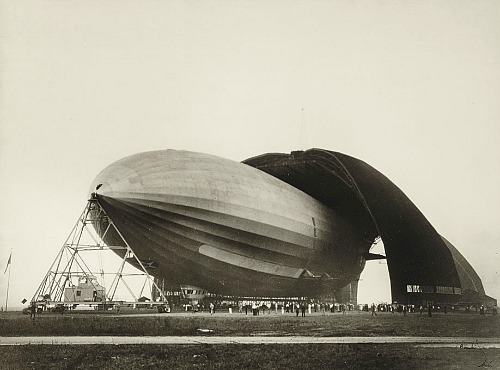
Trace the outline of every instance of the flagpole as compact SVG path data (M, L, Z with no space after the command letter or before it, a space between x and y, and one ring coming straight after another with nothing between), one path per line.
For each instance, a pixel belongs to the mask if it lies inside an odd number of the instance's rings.
M8 309L8 302L9 292L10 282L11 268L11 264L9 264L9 270L8 279L7 290L6 299L5 310L7 313Z
M7 290L6 297L5 311L7 312L8 310L8 301L10 284L11 266L12 248L11 251L8 262L8 267L9 271L8 278Z

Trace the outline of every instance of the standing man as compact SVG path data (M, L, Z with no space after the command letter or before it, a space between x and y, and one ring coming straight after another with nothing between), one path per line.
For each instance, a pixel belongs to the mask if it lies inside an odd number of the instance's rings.
M37 308L35 303L33 302L32 301L30 308L30 318L32 318L34 320L36 316L36 310Z

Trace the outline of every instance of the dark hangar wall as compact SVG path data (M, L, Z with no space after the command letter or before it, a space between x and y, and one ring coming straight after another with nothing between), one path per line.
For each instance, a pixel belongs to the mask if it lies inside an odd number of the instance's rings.
M451 253L457 250L444 240L419 210L401 190L385 176L374 168L360 160L341 153L319 149L312 149L305 151L297 151L290 154L270 153L247 159L243 163L264 171L294 186L324 203L355 226L360 234L369 241L381 236L385 247L391 283L392 300L397 302L419 304L423 301L428 300L443 303L454 303L460 300L463 288L474 289L480 294L484 295L481 280L467 261L458 253Z

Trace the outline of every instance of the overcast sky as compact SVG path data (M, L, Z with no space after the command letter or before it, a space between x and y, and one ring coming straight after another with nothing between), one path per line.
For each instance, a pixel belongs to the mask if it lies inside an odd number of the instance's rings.
M210 153L238 161L267 152L284 152L315 147L338 151L360 158L386 175L407 194L438 231L459 249L482 278L487 294L500 299L500 1L82 1L0 1L0 305L4 305L8 274L3 274L11 248L13 252L9 306L19 306L22 298L30 299L86 204L90 182L104 167L125 156L142 151L171 148ZM362 277L359 300L363 302L390 300L387 266L371 261Z

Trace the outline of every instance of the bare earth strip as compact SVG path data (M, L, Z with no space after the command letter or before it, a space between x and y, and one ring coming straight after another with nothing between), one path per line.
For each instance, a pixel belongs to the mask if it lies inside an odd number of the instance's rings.
M472 347L479 344L483 348L500 348L500 338L443 337L328 337L294 336L278 337L262 336L145 336L52 336L32 337L0 337L0 345L8 346L17 345L34 345L38 344L67 345L109 344L114 345L141 344L187 345L200 344L316 344L399 344L403 343L410 344L418 344L431 347Z

